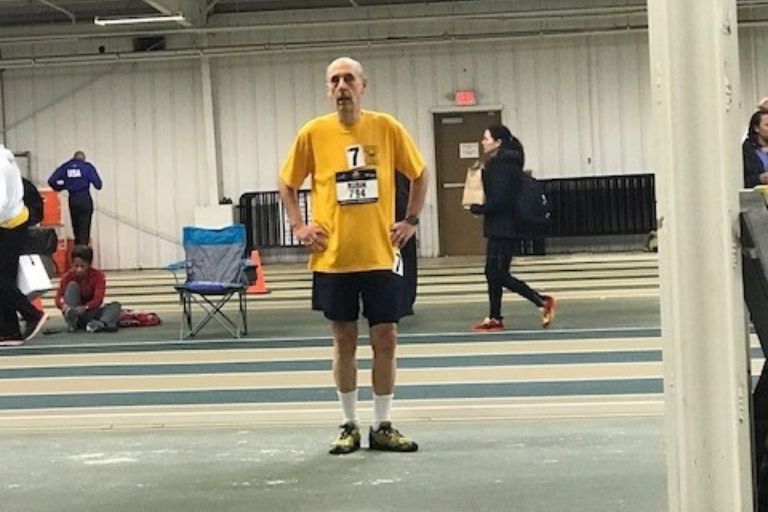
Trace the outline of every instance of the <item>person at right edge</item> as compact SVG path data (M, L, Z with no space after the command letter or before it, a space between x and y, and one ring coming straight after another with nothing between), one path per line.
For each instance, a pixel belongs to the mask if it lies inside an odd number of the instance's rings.
M756 488L758 500L758 512L768 512L768 460L766 442L768 438L768 363L763 368L753 391L753 414L754 418L753 439L753 445L757 482ZM750 119L746 137L742 145L743 167L743 184L745 188L752 188L756 186L768 184L768 107L768 99L762 101ZM744 280L745 298L749 293L749 287L754 283L749 283L745 276ZM764 354L768 354L768 349L765 345L767 340L760 339L761 348Z
M549 327L555 318L556 301L553 296L540 294L523 281L510 275L510 266L515 248L519 243L519 235L515 220L516 198L521 188L521 182L524 171L524 153L522 144L505 125L493 125L485 130L481 142L484 154L489 157L482 172L482 182L486 200L485 204L471 204L470 211L476 215L483 215L483 230L487 243L485 269L489 302L489 316L472 326L472 330L477 332L500 331L504 329L503 317L501 311L503 289L506 288L524 297L540 309L542 327Z
M764 110L758 110L751 116L748 129L747 136L742 145L743 166L744 178L744 188L751 188L758 185L768 185L768 111Z

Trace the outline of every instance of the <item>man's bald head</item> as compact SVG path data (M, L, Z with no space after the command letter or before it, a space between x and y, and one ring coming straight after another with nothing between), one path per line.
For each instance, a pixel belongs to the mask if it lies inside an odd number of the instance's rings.
M339 57L333 61L327 66L326 73L326 80L330 79L331 73L332 70L340 66L346 66L353 69L364 81L368 81L363 68L359 61L356 60L349 57Z

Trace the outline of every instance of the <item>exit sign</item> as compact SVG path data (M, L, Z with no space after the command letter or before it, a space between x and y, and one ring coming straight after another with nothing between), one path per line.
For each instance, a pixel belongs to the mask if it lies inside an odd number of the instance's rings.
M455 105L460 106L469 106L477 104L476 92L471 89L466 89L464 90L458 90L455 92L454 99Z

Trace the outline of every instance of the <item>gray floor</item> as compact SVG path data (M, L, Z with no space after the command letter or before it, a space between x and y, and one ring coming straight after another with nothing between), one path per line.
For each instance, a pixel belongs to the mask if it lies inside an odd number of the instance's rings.
M343 457L327 455L327 445L336 433L332 424L250 428L235 430L202 428L189 429L109 430L25 432L6 430L0 438L2 481L0 485L0 512L273 511L353 512L380 511L660 512L666 509L666 480L661 417L629 417L522 421L410 422L396 425L422 445L414 455L362 451ZM655 330L660 324L657 298L606 299L595 297L562 302L555 328L541 335L557 338L591 336L598 330L632 328ZM60 333L37 338L22 350L8 349L3 355L63 354L93 349L103 353L115 344L128 351L131 345L165 343L178 338L179 313L162 313L163 326L143 329L125 329L113 334ZM250 336L262 339L329 336L329 323L303 303L298 309L271 310L255 302L249 309ZM401 331L408 334L467 332L469 324L487 315L485 303L417 305L417 316L402 320ZM511 331L525 331L525 339L535 339L539 331L537 310L525 302L505 302L505 321ZM215 326L185 347L228 336ZM60 317L52 318L50 327L64 327Z
M172 430L61 432L10 434L0 440L3 463L3 482L0 488L0 509L9 512L266 511L342 512L385 511L659 512L666 509L662 422L659 417L521 422L407 424L403 430L421 443L421 451L410 455L362 451L342 457L328 455L324 448L334 433L328 427L262 428L243 430Z
M603 329L635 327L644 328L659 328L660 323L658 298L623 298L606 300L596 299L586 299L569 302L558 309L557 323L551 330ZM181 314L176 312L164 312L160 314L163 324L155 327L121 329L116 333L66 333L63 319L54 311L52 315L47 326L60 332L49 335L39 335L29 346L41 347L71 343L72 344L170 340L178 339ZM288 334L298 337L331 336L330 326L321 313L309 310L308 305L299 309L269 310L255 305L249 306L248 319L249 337L258 338L284 337ZM416 315L402 319L399 328L404 333L443 332L467 332L470 325L487 315L486 304L470 303L466 304L417 304ZM504 308L505 322L509 330L540 330L538 311L529 304L521 301L513 302L507 301ZM212 322L197 338L188 343L210 339L232 338L219 326ZM360 321L360 334L367 335L367 326Z

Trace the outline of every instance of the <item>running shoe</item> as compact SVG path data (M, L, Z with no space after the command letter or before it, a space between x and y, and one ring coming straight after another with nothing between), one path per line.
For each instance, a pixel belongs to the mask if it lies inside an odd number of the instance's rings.
M545 328L549 327L555 318L556 308L556 301L554 297L550 296L545 296L543 300L543 305L540 309L541 313L541 326Z
M357 424L353 422L349 422L339 426L342 430L335 441L334 440L329 451L330 454L349 454L359 449L360 447L361 436L359 428Z
M414 452L418 450L418 444L408 438L392 427L391 421L382 422L377 430L370 429L369 434L369 449L376 450L402 452Z
M483 320L473 325L471 329L476 332L485 332L500 331L504 330L504 325L502 320L488 317Z

